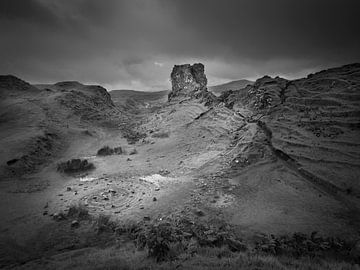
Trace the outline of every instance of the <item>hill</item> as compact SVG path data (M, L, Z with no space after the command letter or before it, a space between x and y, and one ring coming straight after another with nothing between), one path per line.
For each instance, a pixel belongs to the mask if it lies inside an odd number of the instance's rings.
M82 136L82 132L95 125L100 125L122 115L112 102L110 96L106 90L99 86L88 86L75 82L63 82L52 85L43 85L33 86L26 82L13 76L0 76L0 93L2 97L0 102L1 132L0 173L3 178L21 176L35 171L58 155L69 146L69 136Z
M213 93L217 96L221 95L224 91L231 90L237 90L242 89L248 85L250 85L254 83L255 82L243 79L241 80L237 80L233 81L223 84L219 85L211 86L208 87L208 90Z

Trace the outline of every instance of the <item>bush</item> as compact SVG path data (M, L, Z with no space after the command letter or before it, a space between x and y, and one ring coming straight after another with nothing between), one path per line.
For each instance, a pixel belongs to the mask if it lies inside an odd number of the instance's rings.
M97 155L100 156L104 156L118 154L118 155L123 153L123 151L121 147L110 148L109 146L106 146L102 147L102 148L98 150Z
M113 153L113 148L112 150L109 146L106 146L102 147L102 148L98 150L97 155L101 156L112 155Z
M127 129L129 130L124 130L123 133L124 138L126 138L128 143L130 144L134 144L138 141L147 137L146 133L139 132L132 129Z
M85 205L84 205L80 203L76 205L71 205L68 211L67 216L70 217L80 219L86 219L90 217L89 212Z
M110 220L111 217L107 215L101 214L97 217L95 224L96 224L96 229L98 233L107 232L114 232L116 228L116 223Z
M65 173L69 174L83 172L95 169L95 167L92 163L88 162L85 158L84 160L78 159L72 159L65 162L60 163L57 167L57 171L62 172L60 173Z

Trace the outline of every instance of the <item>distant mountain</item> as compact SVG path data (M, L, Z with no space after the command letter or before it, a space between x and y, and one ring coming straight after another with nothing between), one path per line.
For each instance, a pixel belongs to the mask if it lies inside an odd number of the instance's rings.
M113 99L120 98L132 98L136 99L140 101L150 101L157 100L163 98L167 95L169 91L167 90L153 92L149 92L132 90L127 90L123 89L125 90L114 90L110 91L110 94Z
M118 107L126 111L130 111L134 113L138 113L140 109L153 107L157 105L162 102L166 101L169 91L167 90L160 91L154 92L150 92L131 90L113 90L109 92L114 103Z
M252 81L244 79L243 79L241 80L237 80L229 82L224 84L212 86L208 87L208 90L218 96L223 92L227 90L236 90L241 89L245 87L250 84L251 86L254 82Z

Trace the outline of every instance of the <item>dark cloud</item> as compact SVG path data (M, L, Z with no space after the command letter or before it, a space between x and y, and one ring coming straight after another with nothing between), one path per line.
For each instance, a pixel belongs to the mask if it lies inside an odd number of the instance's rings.
M174 64L199 61L204 62L210 83L215 83L233 79L248 78L254 79L265 74L293 77L301 76L318 69L353 62L360 61L360 18L357 14L360 4L359 0L303 0L299 1L283 0L146 0L109 0L105 1L91 0L1 0L0 5L0 29L1 33L0 52L0 73L11 73L32 82L53 82L63 80L78 80L84 82L101 84L111 88L134 88L148 90L162 89L169 87L168 76Z

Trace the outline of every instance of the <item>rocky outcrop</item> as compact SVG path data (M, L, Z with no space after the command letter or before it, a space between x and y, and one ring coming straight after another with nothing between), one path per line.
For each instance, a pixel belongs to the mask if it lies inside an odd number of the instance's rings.
M168 98L169 101L178 99L181 100L185 98L192 98L199 99L207 104L214 102L216 98L213 94L207 91L207 79L204 70L204 65L200 63L197 63L192 65L188 64L180 65L175 65L171 73L172 91L169 93Z
M7 96L9 93L13 94L36 93L41 91L40 90L26 82L12 75L0 75L0 96L5 95L3 96Z

